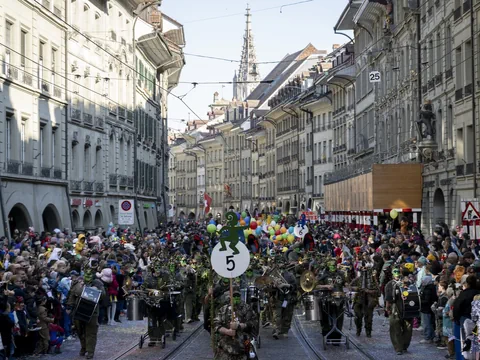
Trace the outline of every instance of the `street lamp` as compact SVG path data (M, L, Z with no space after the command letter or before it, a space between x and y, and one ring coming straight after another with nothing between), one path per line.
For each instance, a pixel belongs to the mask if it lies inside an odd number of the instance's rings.
M133 10L134 18L133 24L132 33L133 69L133 108L134 114L137 114L133 119L137 119L134 124L135 135L134 138L134 167L137 162L137 158L138 156L137 151L138 125L138 116L136 108L136 88L137 84L136 63L136 44L135 27L138 19L142 12L148 8L155 5L161 6L162 0L146 1L136 0L137 8ZM136 212L138 229L141 231L140 219L138 209L138 186L137 173L134 176L134 187L135 209ZM162 186L165 187L163 175L162 177ZM165 161L165 157L162 152L162 162ZM163 202L165 203L166 200L164 196Z

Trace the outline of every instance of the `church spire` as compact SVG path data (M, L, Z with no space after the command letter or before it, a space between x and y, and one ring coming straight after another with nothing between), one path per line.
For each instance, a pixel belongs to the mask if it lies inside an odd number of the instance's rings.
M234 93L239 101L244 101L258 84L255 82L260 80L254 44L253 34L251 28L251 17L250 8L247 3L246 14L246 26L242 51L241 60L237 77L237 84L234 84Z

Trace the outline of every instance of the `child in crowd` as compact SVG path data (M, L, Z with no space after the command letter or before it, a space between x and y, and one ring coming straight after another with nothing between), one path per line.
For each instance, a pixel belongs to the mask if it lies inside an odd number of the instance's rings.
M51 347L55 347L54 349L54 353L57 354L61 354L61 345L63 344L64 338L64 329L58 325L54 324L55 323L50 323L49 326L49 330L50 340L49 344L51 350Z

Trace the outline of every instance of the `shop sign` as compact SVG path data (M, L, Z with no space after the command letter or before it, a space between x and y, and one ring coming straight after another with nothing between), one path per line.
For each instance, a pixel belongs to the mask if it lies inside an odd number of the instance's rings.
M93 200L89 199L85 199L84 203L84 207L89 207L93 206Z

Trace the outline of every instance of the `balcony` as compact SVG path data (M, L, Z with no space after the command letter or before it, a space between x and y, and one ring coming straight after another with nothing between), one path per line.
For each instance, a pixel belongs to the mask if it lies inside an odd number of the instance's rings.
M453 68L451 67L445 71L445 79L447 80L452 78L453 76Z
M104 127L104 119L101 117L97 117L99 116L95 117L95 127L101 129L105 128Z
M454 21L456 21L461 18L462 14L462 6L457 7L454 11Z
M6 168L7 173L14 174L19 174L20 172L20 170L21 162L14 160L8 160L7 165L7 170Z
M433 78L431 81L430 79L427 83L428 87L429 90L433 90L435 86L435 83Z
M126 175L120 175L118 176L119 180L119 185L122 187L126 187L128 182L128 179Z
M108 105L109 113L112 115L116 116L117 114L118 108L117 110L117 105L111 102L109 102Z
M435 86L438 86L442 84L443 78L443 74L441 73L437 75L434 78Z
M82 181L72 180L70 182L70 191L75 192L81 192L81 187Z
M95 185L95 192L98 193L103 193L104 191L104 184L100 182L96 182Z
M72 107L71 112L71 119L72 121L81 122L81 110Z
M133 176L128 176L127 179L127 184L129 188L133 188L134 184L134 180Z
M117 186L118 176L117 174L109 174L109 182L110 186Z
M92 115L87 113L83 113L83 116L84 124L89 126L93 126L93 117Z
M466 85L464 89L464 96L466 97L472 95L472 93L473 87L471 82L470 84Z
M133 122L133 112L129 110L127 110L126 118L128 122Z
M93 192L94 182L84 181L83 184L83 191L86 192L91 193Z
M455 90L455 101L458 101L463 99L463 88L462 88Z
M473 173L474 168L474 164L472 163L467 163L465 169L465 175L472 175Z
M428 86L427 85L423 85L422 88L422 93L425 94L428 92Z
M463 164L461 165L457 165L456 168L456 174L457 176L461 176L465 175L464 169L464 165Z
M50 167L41 167L40 172L41 176L46 178L50 178L51 176L51 172L52 168Z
M33 171L34 167L32 163L24 163L26 162L22 163L22 174L24 175L33 176Z
M58 168L54 168L53 175L55 179L61 179L62 177L62 169Z
M118 108L118 114L120 118L125 119L126 117L126 109L120 106Z

